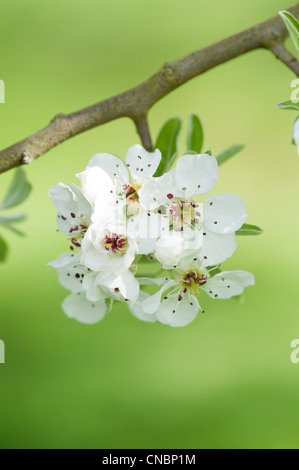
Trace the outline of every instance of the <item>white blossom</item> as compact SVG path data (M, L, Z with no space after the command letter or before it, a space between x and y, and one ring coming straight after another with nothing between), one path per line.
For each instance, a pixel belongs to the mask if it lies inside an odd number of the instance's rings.
M67 187L64 183L59 183L49 190L49 194L58 212L57 221L58 229L68 237L71 243L71 247L72 251L76 247L80 247L85 234L91 222L91 215L93 211L93 207L84 195L79 187L73 184Z
M105 153L96 154L92 157L87 166L87 169L95 167L100 168L106 172L114 186L119 197L126 202L128 216L138 213L140 207L139 200L139 191L145 181L155 173L159 165L161 158L161 152L157 149L153 152L147 152L141 145L137 144L129 148L126 157L126 165L117 157L113 155Z
M227 299L241 294L246 286L254 285L254 278L252 274L245 271L223 271L213 276L213 272L217 267L210 267L209 261L206 255L201 251L198 258L191 259L184 258L170 273L168 277L155 279L145 278L138 279L141 285L154 284L162 286L156 293L144 299L140 298L137 303L138 307L146 314L153 314L162 323L172 326L185 326L195 319L199 310L203 311L198 301L201 291L205 291L212 299Z
M247 217L245 205L240 197L229 194L220 194L208 197L202 204L193 199L207 193L214 187L218 174L218 166L216 158L209 155L203 154L201 155L185 155L179 159L176 168L158 178L149 178L140 190L140 203L144 210L159 211L169 220L170 232L165 235L161 234L160 240L158 240L155 254L164 267L167 268L176 263L185 256L189 256L199 250L204 243L205 249L211 251L220 240L220 236L225 236L225 250L223 254L223 259L231 256L236 247L235 233L242 225Z

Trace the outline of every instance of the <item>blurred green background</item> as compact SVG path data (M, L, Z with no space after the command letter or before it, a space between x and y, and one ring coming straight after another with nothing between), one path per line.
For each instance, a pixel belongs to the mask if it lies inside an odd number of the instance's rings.
M291 127L295 113L276 110L273 102L289 98L293 74L267 51L256 51L225 64L188 83L157 104L150 112L150 125L153 136L169 116L187 117L192 111L200 115L205 127L205 147L217 152L232 144L245 143L246 149L222 167L214 192L231 192L243 197L248 209L248 221L262 226L266 232L260 237L239 238L238 252L223 266L229 269L245 269L256 274L256 287L247 289L245 305L241 306L235 301L211 301L206 297L201 300L207 312L189 326L178 329L138 322L124 306L91 328L68 319L59 306L67 293L58 284L55 271L45 265L68 248L64 237L55 231L55 211L46 192L58 181L75 182L74 174L82 170L91 156L98 152L109 152L124 157L128 147L139 142L133 124L127 119L115 121L71 139L39 159L25 170L34 187L30 199L19 209L27 211L28 219L22 226L28 236L22 239L0 230L10 244L10 258L1 266L0 337L6 344L6 365L0 365L0 448L272 448L299 448L299 365L290 363L291 341L299 336L298 263L299 196L298 191L299 161L296 148L290 145ZM282 0L207 1L203 0L113 0L54 0L50 2L8 0L0 2L1 77L6 83L6 103L0 105L0 147L4 148L45 126L55 114L71 112L130 88L153 74L163 64L261 21L290 6ZM12 177L11 172L0 176L0 197L4 193Z

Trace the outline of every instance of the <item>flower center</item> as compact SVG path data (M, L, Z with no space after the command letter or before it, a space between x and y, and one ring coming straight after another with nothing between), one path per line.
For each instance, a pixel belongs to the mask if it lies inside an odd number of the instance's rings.
M111 253L121 256L125 254L127 247L127 240L126 236L113 233L107 233L105 237L104 246L105 250Z
M71 226L69 230L69 238L72 244L70 247L71 250L74 250L74 247L80 248L81 246L82 241L88 229L89 225L89 221L88 221L86 216L82 215L78 215L74 213L70 213L70 215L68 218L62 215L60 216L64 221L68 220L69 221Z
M141 184L130 184L128 185L124 185L123 188L125 192L126 199L127 205L127 211L128 215L134 215L138 211L140 206L139 201L139 197L138 192L139 188L140 190Z
M199 287L205 284L210 276L209 272L203 268L200 269L196 266L190 266L187 272L179 273L179 280L183 293L191 292L193 295L197 295L200 291Z
M172 200L168 208L170 227L177 231L183 231L187 227L198 228L201 220L201 213L199 210L199 204L197 203L187 201L176 198L171 198Z

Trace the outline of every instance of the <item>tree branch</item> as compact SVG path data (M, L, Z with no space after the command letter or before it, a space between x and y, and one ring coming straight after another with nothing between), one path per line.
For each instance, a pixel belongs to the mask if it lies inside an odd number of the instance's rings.
M151 107L169 93L193 78L215 67L250 51L260 48L267 48L298 75L299 63L280 45L289 35L281 19L278 15L266 21L225 39L190 54L185 57L171 63L165 63L161 70L140 85L125 92L86 108L68 115L60 114L56 116L47 127L0 152L0 173L23 164L30 163L60 143L82 132L121 117L129 117L134 121L144 146L150 149L152 146L146 117ZM299 2L288 10L295 16L299 17Z
M145 149L149 151L153 151L153 147L149 129L147 118L148 117L144 116L139 119L136 119L135 122L136 128L139 135L142 143Z
M298 76L299 76L299 63L297 59L291 54L286 49L283 44L274 44L271 48L271 50L276 57L278 59L282 62L288 67Z

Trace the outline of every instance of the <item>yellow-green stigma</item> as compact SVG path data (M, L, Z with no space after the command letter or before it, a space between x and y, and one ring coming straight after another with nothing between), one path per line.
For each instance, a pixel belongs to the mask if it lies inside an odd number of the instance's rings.
M180 283L184 294L188 291L195 295L199 294L199 290L200 286L204 285L207 281L210 276L209 272L203 268L199 269L197 265L191 265L187 272L185 271L179 275L180 279Z
M170 226L171 226L177 231L183 231L185 227L198 227L200 223L201 218L201 214L199 210L199 204L192 202L183 200L178 198L174 198L172 194L168 194L167 197L172 200L170 205L168 209L169 213Z
M127 240L126 236L113 233L110 233L105 236L104 246L105 250L113 254L120 255L118 256L123 256L125 253L127 249Z
M128 215L134 215L139 209L139 199L138 190L140 189L141 185L142 184L131 184L127 185L124 185L123 188L125 192L126 190L127 211Z

